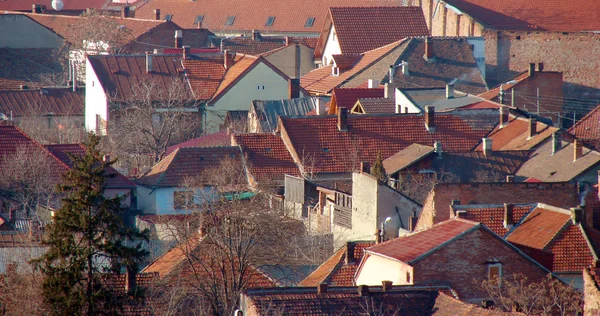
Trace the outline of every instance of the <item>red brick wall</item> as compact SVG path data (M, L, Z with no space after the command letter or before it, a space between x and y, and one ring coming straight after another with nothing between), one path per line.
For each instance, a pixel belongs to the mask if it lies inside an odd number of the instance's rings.
M583 273L584 287L584 315L587 316L598 315L600 312L600 292L593 277L588 269L584 269Z
M481 298L487 298L487 293L481 286L481 282L487 278L488 268L486 262L496 259L502 263L502 274L505 278L516 273L520 273L524 275L531 281L539 282L546 277L546 272L537 265L528 260L504 243L483 230L479 229L444 247L414 264L414 282L441 281L449 282L451 287L457 291L460 299L481 302Z

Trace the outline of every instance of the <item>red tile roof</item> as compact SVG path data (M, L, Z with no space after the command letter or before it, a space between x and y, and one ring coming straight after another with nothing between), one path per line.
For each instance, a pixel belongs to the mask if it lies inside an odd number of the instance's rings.
M391 98L361 98L357 100L357 103L353 109L355 112L360 107L364 114L394 114L396 109L395 104L395 99Z
M333 23L342 54L360 54L408 37L417 36L428 36L429 32L422 9L417 6L370 7L330 7L315 53L316 58L320 58Z
M492 139L492 149L495 151L518 150L529 150L537 146L559 129L537 121L536 127L537 133L531 138L529 138L529 123L528 119L519 117L511 116L507 125L503 127L497 126L487 137ZM477 147L478 151L482 150L482 144Z
M227 146L231 144L231 136L225 131L221 131L216 133L202 136L168 147L165 153L166 157L178 148L187 147L208 147Z
M561 231L570 220L570 214L567 212L561 212L537 207L520 223L518 227L509 234L506 238L509 242L537 249L545 249L558 232Z
M300 37L262 36L260 33L256 39L249 36L244 36L231 38L227 38L222 41L222 46L223 50L228 50L233 52L257 56L261 55L265 56L276 50L277 50L287 47L286 42L293 46L296 43L314 49L317 40L316 38Z
M4 114L9 117L12 115L16 117L27 116L45 116L51 113L57 116L84 116L84 110L83 89L79 89L75 92L70 88L43 88L45 89L25 90L4 90L0 91L0 113Z
M595 31L600 30L600 21L597 14L600 10L600 3L593 1L578 0L567 3L559 0L541 1L532 1L510 0L505 1L485 0L448 0L447 3L484 24L488 28L500 30L510 30L553 31L572 32Z
M446 152L469 151L476 147L480 140L487 135L496 123L497 115L493 114L487 110L469 110L465 111L457 111L435 114L436 131L427 132L423 115L419 114L385 115L348 115L347 124L347 131L340 131L337 126L337 118L330 116L314 116L294 118L281 118L280 130L289 137L288 149L294 150L298 160L302 155L314 159L314 172L346 172L357 167L357 163L363 161L374 162L378 152L381 152L382 158L385 159L414 143L425 145L433 145L435 141L441 141Z
M600 149L600 105L591 111L567 131L577 138L582 140L594 148Z
M223 159L232 158L239 158L240 152L238 147L182 147L177 149L155 165L136 180L138 184L147 186L168 187L180 187L184 185L187 178L200 176L209 169L218 167Z
M588 267L596 262L594 255L596 252L588 242L589 237L586 235L581 226L569 225L564 231L560 232L560 235L556 236L550 245L548 249L553 255L553 259L552 272L581 272L584 268Z
M243 153L246 155L249 162L249 173L257 181L267 181L272 180L279 181L283 181L285 174L296 176L300 174L297 166L281 138L276 135L268 133L257 133L255 134L239 134L233 136L234 142L241 147Z
M33 4L40 4L46 6L46 10L50 11L54 11L51 0L5 0L0 2L0 10L5 11L26 11L31 12ZM107 2L107 0L79 0L77 1L64 1L64 6L62 11L85 11L87 8L102 9Z
M350 110L360 98L384 98L384 89L376 88L334 88L332 94L331 103L333 106L330 105L328 113L333 114L337 113L337 109L340 107L344 107Z
M194 93L196 99L203 100L208 100L212 98L222 81L227 71L224 67L224 59L222 54L198 57L198 59L183 60L183 66L186 70L187 78Z
M421 258L426 255L431 251L479 228L479 224L474 222L460 219L452 219L436 225L428 229L405 236L399 237L389 241L367 248L365 252L397 260L409 264Z
M0 50L0 90L4 90L8 89L15 90L20 89L22 84L32 88L38 88L44 86L44 77L55 74L63 69L57 61L55 50L50 48L25 48L17 49L2 47Z
M472 221L481 223L498 235L502 237L508 233L509 229L505 228L503 223L505 211L504 205L459 205L455 207L455 212L460 210L461 214L456 214L461 218ZM512 223L519 223L523 217L529 213L535 205L514 205L511 219Z
M309 33L316 34L321 31L329 7L344 6L397 6L397 3L384 0L312 0L287 2L284 6L279 2L271 0L250 1L237 0L229 1L226 6L219 2L208 0L185 1L173 0L153 0L147 2L136 9L135 14L137 18L155 19L154 9L161 9L161 18L168 14L172 15L172 21L185 28L197 27L196 18L202 16L202 26L216 32L226 32L259 30L263 33ZM265 25L269 17L276 18L271 26ZM234 17L232 25L225 25L230 16ZM308 23L309 17L314 19L312 24Z

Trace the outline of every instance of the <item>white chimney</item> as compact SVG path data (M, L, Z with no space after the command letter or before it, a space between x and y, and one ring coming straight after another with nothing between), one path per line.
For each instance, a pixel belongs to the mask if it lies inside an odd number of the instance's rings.
M316 111L317 115L324 115L326 114L325 107L325 101L321 98L317 97L316 100Z
M378 88L379 86L379 81L374 79L369 79L368 82L368 88Z
M409 66L408 62L404 61L402 61L402 74L406 76L407 75L409 75Z
M483 147L483 152L486 157L492 153L492 149L493 139L491 138L484 138L482 139Z
M146 52L146 73L148 73L152 72L152 53L150 52Z
M434 152L440 156L441 156L442 152L442 142L440 141L435 141L434 144Z
M454 85L452 84L447 84L446 87L446 98L449 99L453 99L454 97Z

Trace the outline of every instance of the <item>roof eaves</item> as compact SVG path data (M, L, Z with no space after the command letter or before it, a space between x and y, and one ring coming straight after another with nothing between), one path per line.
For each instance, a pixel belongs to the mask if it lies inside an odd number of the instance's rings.
M329 8L327 14L325 21L324 21L322 29L316 46L314 50L314 55L315 59L320 59L322 56L323 51L329 35L331 27L333 26L333 22L331 12L331 8Z
M422 254L416 258L408 262L409 265L413 265L418 262L422 260L432 254L436 252L442 248L467 235L473 232L482 227L484 227L485 226L480 224L482 223L478 223L471 228L459 234L447 241L443 243L442 243L426 252ZM457 220L462 220L460 219L454 219Z

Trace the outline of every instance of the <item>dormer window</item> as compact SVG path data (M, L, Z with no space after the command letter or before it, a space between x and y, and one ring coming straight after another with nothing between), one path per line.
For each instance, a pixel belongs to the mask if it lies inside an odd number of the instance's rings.
M203 22L204 16L205 15L198 15L195 20L194 23L196 26L199 23Z
M269 16L265 24L265 26L272 26L274 24L275 18L274 16Z
M165 15L165 21L171 21L173 16L172 14L169 14Z
M338 67L336 67L335 63L332 67L332 76L339 76L339 74L340 72Z
M228 17L225 23L225 26L231 26L233 25L235 20L235 16L228 16Z
M313 17L309 17L306 22L305 25L305 27L313 27L315 20L315 18Z

